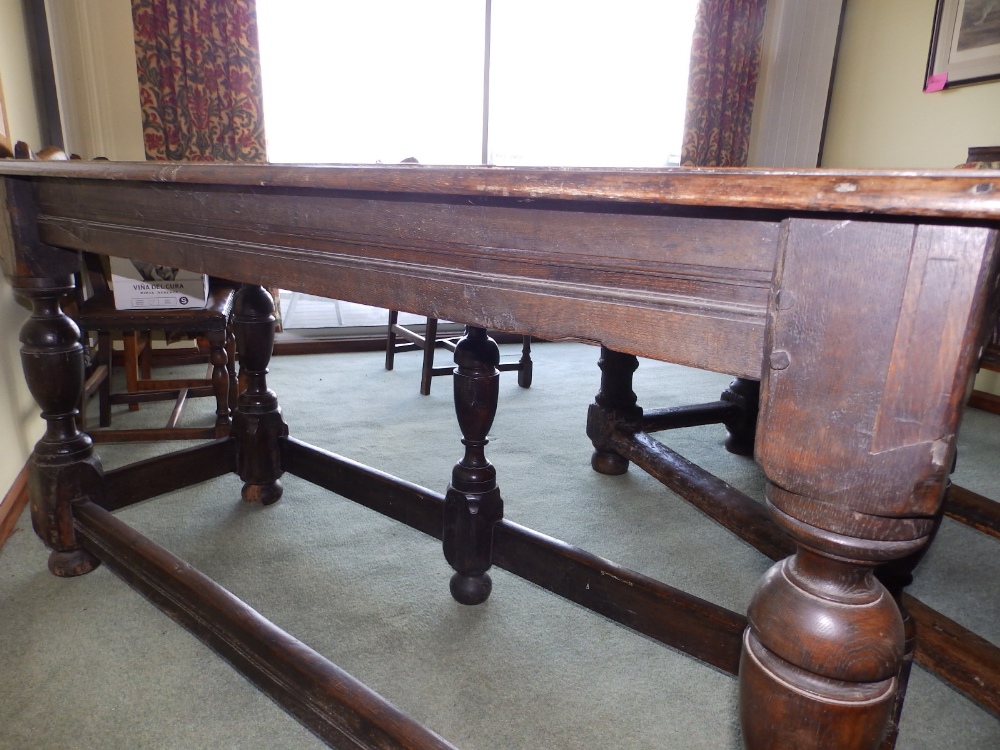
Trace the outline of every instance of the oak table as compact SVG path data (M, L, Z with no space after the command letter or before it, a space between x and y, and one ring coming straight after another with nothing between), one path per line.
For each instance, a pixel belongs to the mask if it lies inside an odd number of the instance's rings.
M892 734L908 658L900 608L873 571L911 564L936 529L962 409L997 300L1000 172L871 172L724 170L611 170L398 166L312 166L2 161L0 259L13 289L34 308L21 333L23 371L48 427L29 460L32 519L56 576L81 576L103 562L205 641L307 726L334 746L446 748L450 746L219 586L115 518L113 510L232 471L243 479L243 500L268 504L281 498L281 475L288 471L442 539L456 600L474 605L490 595L489 567L496 564L729 672L739 672L742 737L747 748L875 748ZM759 417L749 419L756 458L767 478L765 524L782 530L777 564L760 581L745 617L505 520L495 471L486 456L486 436L497 407L497 349L486 328L601 345L602 385L588 420L596 469L613 473L640 453L642 414L630 386L635 356L709 369L761 384ZM136 258L243 281L233 313L246 389L238 401L231 436L107 473L73 416L83 383L83 350L75 324L61 311L60 298L72 289L79 250ZM265 377L274 337L273 303L264 287L279 287L471 324L456 353L455 404L465 448L442 495L291 438Z

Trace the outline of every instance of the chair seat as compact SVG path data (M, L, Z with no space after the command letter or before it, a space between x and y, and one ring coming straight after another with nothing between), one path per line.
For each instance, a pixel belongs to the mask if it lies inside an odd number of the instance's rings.
M100 290L80 305L78 318L83 328L90 330L167 330L175 332L194 332L225 331L229 321L237 286L230 282L212 279L210 283L208 300L205 308L180 308L176 309L154 308L121 310L116 309L113 292L109 290Z

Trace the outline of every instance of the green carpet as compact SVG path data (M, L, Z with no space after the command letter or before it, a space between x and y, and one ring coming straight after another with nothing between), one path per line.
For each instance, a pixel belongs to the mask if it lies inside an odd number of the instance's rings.
M119 517L210 576L278 624L464 750L524 748L739 748L735 679L497 569L489 602L471 609L453 602L439 542L289 475L281 502L266 509L240 503L238 478L228 476L121 511ZM0 556L0 748L134 750L138 748L317 748L323 745L210 651L103 568L78 579L60 580L46 573L46 554L24 516ZM771 563L635 468L622 477L599 476L588 467L591 447L584 433L586 410L598 387L597 349L575 344L537 345L534 385L519 390L514 372L501 375L500 406L487 454L496 466L508 518L734 610L744 611L754 584ZM435 378L431 397L418 395L420 354L399 355L395 371L385 372L381 353L277 357L269 377L293 436L442 493L461 451L448 378ZM918 572L911 593L989 640L1000 644L1000 562L996 541L947 520ZM914 669L898 748L992 750L1000 746L1000 722L922 669ZM641 406L666 406L715 400L730 378L644 360L635 378ZM970 409L962 433L957 482L990 497L999 497L1000 418ZM721 426L662 433L664 442L754 497L761 497L762 479L753 462L724 452ZM107 469L186 444L100 446ZM165 421L170 406L161 404L135 414L115 413L116 428ZM212 423L212 399L196 399L187 406L187 423Z

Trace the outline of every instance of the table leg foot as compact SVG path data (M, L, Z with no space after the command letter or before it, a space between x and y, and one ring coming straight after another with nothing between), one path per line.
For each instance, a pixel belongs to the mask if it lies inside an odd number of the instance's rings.
M629 465L629 461L616 453L595 450L592 455L591 460L591 465L594 471L602 474L614 476L627 473Z
M635 356L618 352L602 346L598 364L601 370L601 386L594 403L589 407L587 421L587 434L595 448L590 464L596 472L608 475L621 475L628 471L629 461L611 448L611 435L625 422L638 428L642 418L642 409L637 406L637 398L632 389L632 377L638 366L638 360Z
M759 409L760 381L744 378L735 378L720 396L721 401L732 404L737 407L736 415L726 419L724 423L727 430L727 435L724 445L727 451L737 455L753 457Z
M474 605L482 603L489 597L492 589L492 581L490 575L485 573L478 576L471 576L455 573L450 580L450 590L454 599L460 603L468 605Z
M260 504L264 506L270 505L275 503L282 497L283 491L283 485L278 479L268 484L244 484L240 494L244 502Z
M100 561L85 550L78 549L67 551L54 551L50 553L48 560L48 568L53 575L60 577L74 577L83 575L90 572L99 566Z

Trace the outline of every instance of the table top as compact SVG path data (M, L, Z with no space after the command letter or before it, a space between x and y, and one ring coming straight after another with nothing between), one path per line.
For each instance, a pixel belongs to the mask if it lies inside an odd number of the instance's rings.
M422 165L276 165L197 163L2 160L0 174L15 178L0 182L23 238L6 249L0 238L0 259L7 277L38 275L46 246L136 258L224 277L551 339L599 343L620 351L747 377L759 377L772 284L792 223L812 226L817 238L862 223L869 239L851 239L873 260L908 254L922 225L978 227L992 232L1000 223L1000 170L899 171L453 167ZM874 225L893 225L892 250ZM970 265L983 262L979 251L961 250Z
M389 192L633 203L802 211L818 211L951 218L1000 220L1000 170L860 170L717 168L608 169L600 168L401 165L297 165L175 162L39 161L0 160L0 174L13 176L116 180L162 183Z

